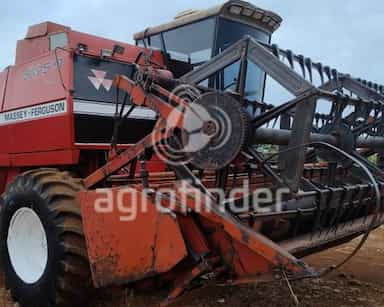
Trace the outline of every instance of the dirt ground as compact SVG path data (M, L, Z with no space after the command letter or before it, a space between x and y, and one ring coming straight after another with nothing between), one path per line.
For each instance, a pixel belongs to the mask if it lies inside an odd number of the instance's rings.
M334 306L340 307L347 306L365 306L369 307L384 306L384 228L372 234L369 241L364 248L354 259L340 270L323 279L292 282L293 290L299 301L299 306L323 307ZM282 281L270 284L264 284L235 287L225 287L211 286L199 289L187 294L171 306L189 307L196 306L208 307L219 306L242 307L259 307L296 306L295 302L285 282ZM90 301L89 307L146 307L157 306L161 299L161 294L152 295L135 293L129 290L113 294L101 294L96 300ZM339 262L347 256L356 245L356 241L305 259L311 265L318 268L327 267ZM0 295L0 307L14 307L15 305L10 303L7 292L3 291Z

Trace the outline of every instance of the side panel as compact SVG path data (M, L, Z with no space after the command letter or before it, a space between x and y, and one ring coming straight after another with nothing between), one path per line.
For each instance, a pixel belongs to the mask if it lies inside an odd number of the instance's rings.
M3 111L8 111L20 108L62 99L67 96L67 89L71 89L72 85L68 83L70 71L72 64L72 58L68 52L57 50L57 58L55 54L49 54L29 63L11 67L10 72Z
M7 69L1 72L0 73L0 113L3 109L3 107L5 95L5 91L8 77L9 73L9 68L7 68Z
M150 277L167 272L180 262L187 254L186 248L177 220L168 213L160 213L152 202L138 190L130 189L115 189L81 192L80 197L82 215L93 279L95 286L100 287L111 285L120 285ZM107 195L109 200L106 201Z
M35 167L49 166L62 165L70 165L75 164L79 161L80 150L55 150L53 151L38 152L32 153L14 154L10 155L10 165L15 166L24 167L22 166Z
M19 40L17 43L16 56L15 65L19 65L27 62L31 60L29 59L35 58L39 56L48 52L49 50L49 39L45 35L41 37L37 37L33 39L29 39Z
M73 85L71 75L73 64L71 56L68 52L57 50L57 56L53 54L47 55L27 64L10 68L3 110L0 114L0 139L2 143L0 147L0 166L16 165L21 166L63 164L73 160L74 153L71 151L73 147L73 114L72 99L68 94ZM46 157L52 157L48 160L41 159L38 165L34 154L46 152ZM60 151L56 158L48 152ZM59 157L64 159L60 164ZM68 156L64 155L66 151Z
M72 142L70 135L70 117L68 113L68 102L65 100L53 101L55 102L41 104L34 106L15 110L7 112L0 113L0 138L2 142L0 149L0 153L6 154L27 153L42 151L49 151L61 149L67 149L71 148Z

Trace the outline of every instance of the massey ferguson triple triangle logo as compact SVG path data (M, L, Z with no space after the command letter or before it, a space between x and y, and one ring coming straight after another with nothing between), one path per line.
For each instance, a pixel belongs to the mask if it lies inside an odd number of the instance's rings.
M113 82L113 80L107 79L105 77L107 73L108 72L92 69L91 70L94 76L89 76L88 78L96 89L99 90L102 85L108 93L109 92L112 86Z

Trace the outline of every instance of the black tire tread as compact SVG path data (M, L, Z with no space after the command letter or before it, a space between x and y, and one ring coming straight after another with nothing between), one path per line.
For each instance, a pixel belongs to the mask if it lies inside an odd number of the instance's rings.
M7 188L5 195L14 191L19 184L28 184L43 197L48 200L48 208L52 212L52 216L59 232L60 243L63 248L64 253L60 263L61 269L56 281L56 289L55 298L53 304L59 306L74 306L81 305L86 300L88 291L91 287L90 271L85 238L81 215L80 205L77 197L77 193L82 190L81 180L75 179L67 172L61 172L57 169L43 168L28 171L18 176ZM17 301L18 298L13 295Z

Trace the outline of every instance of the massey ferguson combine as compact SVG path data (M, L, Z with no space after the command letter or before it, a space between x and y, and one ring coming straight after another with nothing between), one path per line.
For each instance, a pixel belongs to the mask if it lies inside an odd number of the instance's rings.
M283 20L277 15L245 2L235 0L206 11L191 11L180 14L171 23L148 29L135 36L136 46L129 45L74 31L67 27L49 22L30 27L26 37L17 44L16 63L0 73L0 120L1 258L7 286L20 306L83 306L93 288L121 285L151 289L169 286L170 292L163 305L169 304L186 291L205 282L233 285L279 279L290 280L318 277L330 270L309 268L300 258L343 243L362 235L361 242L346 260L332 268L337 268L352 257L364 243L370 232L384 222L381 196L384 190L384 87L373 82L361 80L306 57L270 44L271 36ZM290 101L263 101L267 77L293 95Z

